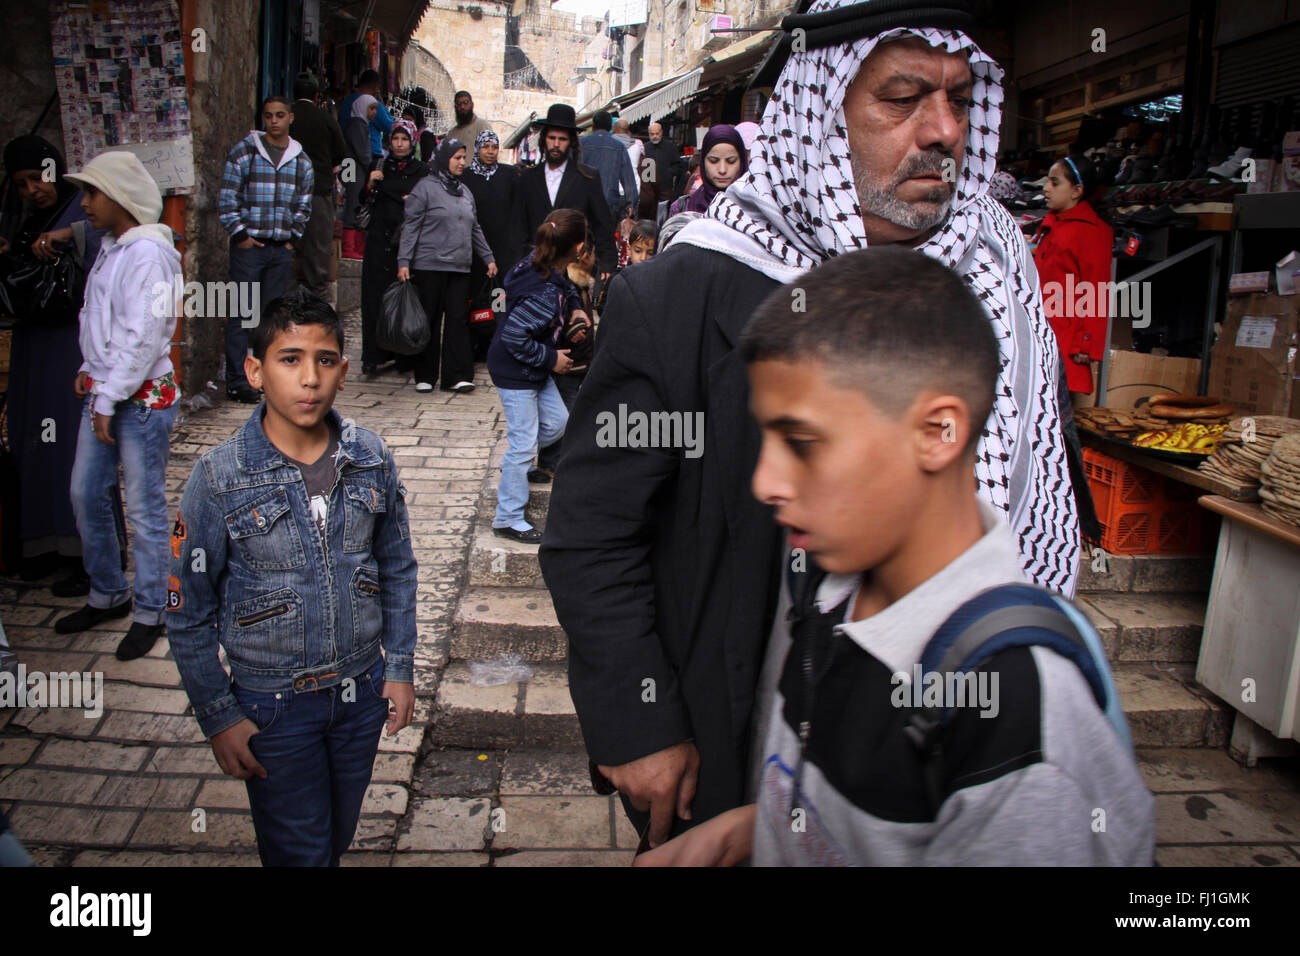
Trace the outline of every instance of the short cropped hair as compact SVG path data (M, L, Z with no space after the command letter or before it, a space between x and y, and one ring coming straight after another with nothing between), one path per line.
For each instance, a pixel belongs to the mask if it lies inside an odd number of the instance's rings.
M273 94L266 97L263 101L260 109L264 112L268 104L273 103L280 103L284 105L288 112L292 112L292 102L285 96L281 94Z
M883 246L842 254L773 292L754 315L742 334L740 348L744 362L813 360L825 365L835 386L860 390L877 409L894 419L907 410L921 391L930 389L962 398L971 412L971 437L964 451L971 451L980 437L992 409L997 378L1001 365L998 343L986 311L965 281L947 266L917 251Z
M649 241L652 247L657 241L659 229L654 220L642 219L636 221L627 239L628 244L641 240Z
M595 130L610 130L612 126L612 117L607 111L599 110L592 116L592 125Z
M254 357L261 361L265 360L267 352L278 335L288 330L291 325L322 325L337 338L340 355L344 354L344 332L341 320L330 304L298 287L267 303L262 309L259 323L251 330L250 343Z

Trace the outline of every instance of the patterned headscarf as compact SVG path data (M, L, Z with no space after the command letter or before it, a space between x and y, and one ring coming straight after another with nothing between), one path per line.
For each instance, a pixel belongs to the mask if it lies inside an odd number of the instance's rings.
M499 147L499 137L494 131L485 129L479 132L475 141L475 156L470 166L471 170L486 179L490 179L498 170L499 162L488 164L481 161L480 156L480 150L486 144L491 144Z
M394 133L400 130L406 133L411 144L411 149L409 155L414 156L418 145L418 136L415 125L409 120L402 119L394 122L392 129L389 133L390 141L391 146L391 138Z
M1001 204L987 195L987 184L994 171L1003 98L1002 69L963 32L907 26L850 42L793 53L780 74L749 157L749 171L711 204L705 218L684 228L675 241L718 250L781 282L789 282L832 256L868 246L851 165L844 101L847 88L872 50L883 40L915 35L938 50L967 54L974 82L965 155L949 214L936 233L915 247L950 266L969 283L987 312L999 342L1002 361L995 404L976 452L977 493L1002 510L1018 539L1027 578L1072 596L1080 548L1078 522L1057 405L1059 355L1054 335L1044 315L1036 273L1022 233ZM850 0L817 0L810 13L847 6Z
M463 144L453 137L447 137L439 145L435 153L433 172L438 178L448 193L454 196L460 196L462 192L462 184L459 177L451 174L449 170L449 161L456 152L464 148Z

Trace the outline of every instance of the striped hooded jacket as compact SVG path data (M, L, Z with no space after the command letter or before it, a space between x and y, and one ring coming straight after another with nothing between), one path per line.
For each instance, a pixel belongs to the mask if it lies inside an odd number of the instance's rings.
M261 131L253 130L230 151L225 164L218 200L219 217L222 225L236 243L250 236L260 240L297 241L303 234L310 215L314 176L311 160L297 140L290 139L278 166L273 164L263 144Z

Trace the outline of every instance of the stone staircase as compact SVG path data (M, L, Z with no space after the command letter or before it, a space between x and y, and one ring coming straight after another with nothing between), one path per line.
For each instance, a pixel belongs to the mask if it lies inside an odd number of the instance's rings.
M450 643L450 662L440 685L432 742L439 746L582 752L583 742L568 691L566 672L567 645L538 565L537 548L494 536L490 526L496 503L497 465L505 442L496 451L479 500L478 527L471 550L468 583L456 612ZM1102 637L1137 748L1225 748L1231 731L1233 710L1197 684L1194 676L1213 561L1212 556L1107 556L1106 562L1084 562L1077 600ZM493 687L472 685L470 661L492 659L513 652L535 670L531 681ZM544 529L551 485L533 485L526 517L535 526Z

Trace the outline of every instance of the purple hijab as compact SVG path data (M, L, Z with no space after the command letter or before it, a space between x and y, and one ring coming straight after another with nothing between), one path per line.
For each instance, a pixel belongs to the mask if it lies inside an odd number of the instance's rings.
M707 156L714 146L723 143L730 144L736 149L740 159L740 174L744 174L748 167L748 151L741 135L734 126L727 124L719 124L711 127L706 134L699 152L700 158L701 184L689 198L684 211L703 213L707 210L713 198L721 191L710 180L707 173Z

